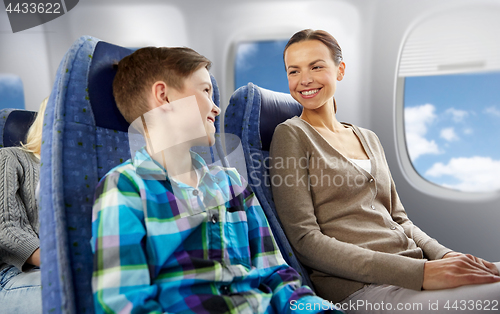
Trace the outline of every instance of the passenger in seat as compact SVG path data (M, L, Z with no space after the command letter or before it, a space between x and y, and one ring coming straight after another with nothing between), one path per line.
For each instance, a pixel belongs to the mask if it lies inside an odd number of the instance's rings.
M276 128L270 150L272 160L270 168L273 195L279 217L300 261L312 269L311 279L319 296L334 302L343 302L348 313L475 313L498 307L500 296L499 264L493 264L480 258L452 251L431 238L409 220L397 194L380 141L373 132L347 123L340 123L336 118L337 104L334 97L338 82L344 78L346 67L339 44L328 32L308 29L294 34L285 47L284 60L291 95L304 107L301 116L287 120Z
M92 283L96 313L288 313L299 312L308 313L331 312L328 302L318 297L306 286L301 286L300 275L284 262L263 212L254 194L235 169L206 164L202 157L189 150L194 145L214 145L214 120L221 110L212 102L212 86L209 73L210 61L189 48L149 48L141 48L118 63L116 76L113 83L113 91L119 110L134 130L145 137L147 145L133 154L132 158L111 170L98 185L93 209L92 242L94 257L94 269Z
M43 118L48 98L46 98L41 105L34 121L28 131L25 144L21 143L21 147L8 147L0 149L0 170L1 174L0 187L0 313L42 313L39 236L39 223L38 208L36 196L36 189L39 179L40 158Z

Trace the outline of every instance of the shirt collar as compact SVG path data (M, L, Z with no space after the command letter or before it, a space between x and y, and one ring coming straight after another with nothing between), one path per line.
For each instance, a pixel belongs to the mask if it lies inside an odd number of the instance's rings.
M234 188L233 184L240 186L242 185L241 179L234 170L227 171L225 168L216 164L211 164L209 168L204 159L197 153L190 151L193 162L193 166L199 170L200 176L197 190L205 194L203 202L204 206L208 208L214 207L226 203L234 197ZM142 179L147 180L166 181L170 183L173 189L193 189L186 185L171 184L174 183L168 178L166 170L160 164L153 160L144 147L137 151L132 161L137 173ZM182 193L175 193L178 198L185 199L189 197L184 197Z
M145 179L158 180L169 180L168 175L166 170L163 166L153 159L147 151L144 146L135 153L132 163L136 170L136 173ZM191 156L194 167L200 176L199 181L201 182L206 174L210 174L209 169L204 159L198 154L192 151L190 151Z

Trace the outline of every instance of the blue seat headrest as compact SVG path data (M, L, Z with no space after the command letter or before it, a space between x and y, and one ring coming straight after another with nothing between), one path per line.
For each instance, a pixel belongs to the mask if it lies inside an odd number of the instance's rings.
M276 127L281 123L292 117L301 115L302 111L302 106L288 94L271 91L263 88L257 87L260 91L261 97L260 131L260 133L262 144L262 150L269 151L272 138Z
M116 105L112 90L112 84L117 71L112 66L126 56L132 53L133 50L100 41L96 45L89 71L88 79L89 97L95 119L96 126L119 131L128 132L129 124L120 113Z
M89 98L94 115L96 126L119 131L128 132L129 124L121 114L118 109L113 94L112 86L116 71L114 65L126 56L130 55L134 50L99 41L95 48L90 67L88 77ZM219 92L215 78L211 75L214 92L213 99L216 105L219 106ZM216 129L219 130L219 120L217 116L216 121Z
M28 131L30 127L34 121L36 116L36 112L32 111L22 110L12 110L6 120L4 125L3 136L3 146L5 147L20 146L20 142L25 142L26 136Z

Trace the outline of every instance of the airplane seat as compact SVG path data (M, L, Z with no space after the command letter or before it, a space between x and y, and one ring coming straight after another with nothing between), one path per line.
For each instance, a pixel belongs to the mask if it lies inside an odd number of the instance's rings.
M269 176L269 168L268 161L270 145L276 126L289 118L301 114L303 107L288 94L271 91L257 86L249 82L248 85L238 88L231 97L225 113L224 132L234 134L240 138L245 156L246 167L248 172L248 180L261 205L268 220L281 252L287 263L298 271L303 279L303 283L314 289L309 277L307 268L299 262L284 232L280 221L277 215L272 195Z
M41 197L40 224L43 312L52 314L63 313L94 313L94 309L91 282L93 267L93 258L90 245L91 231L92 209L95 188L99 180L111 169L131 157L128 134L129 125L117 109L112 92L112 83L115 73L113 64L133 52L133 50L113 45L89 36L83 36L76 41L67 52L59 66L52 92L47 105L42 138L41 167ZM212 81L214 88L214 103L219 104L219 94L216 82L212 75ZM214 125L219 131L219 118Z
M7 147L20 146L20 142L24 142L26 138L27 133L36 116L36 112L20 109L6 108L0 110L0 148Z

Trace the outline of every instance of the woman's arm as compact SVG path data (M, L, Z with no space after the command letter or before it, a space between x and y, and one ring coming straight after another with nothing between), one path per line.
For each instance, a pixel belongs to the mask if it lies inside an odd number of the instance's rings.
M40 266L40 250L38 247L33 253L26 261L26 263L36 266Z
M375 133L371 131L367 131L370 133L367 135L375 139L376 153L380 154L388 173L390 180L390 205L388 209L393 220L397 223L402 226L406 235L415 242L417 246L423 250L426 258L433 260L440 259L446 254L452 251L439 243L434 239L429 236L419 228L413 224L411 220L409 219L397 193L395 184L387 162L384 150L379 139Z
M418 227L412 223L412 222L408 217L396 191L395 185L391 174L391 215L394 221L403 227L406 235L415 242L417 246L423 250L425 257L431 260L437 260L442 258L446 254L453 251L452 250L442 245L436 240L428 235Z
M316 218L314 205L308 186L302 182L307 182L308 170L303 167L289 169L279 164L280 160L307 158L306 139L300 136L297 130L286 125L279 125L275 131L270 152L272 159L270 173L271 171L271 183L282 182L282 185L272 185L274 199L277 211L288 238L295 249L300 260L309 267L334 276L367 283L391 284L417 290L421 289L423 280L423 273L425 260L421 260L393 254L378 252L363 248L353 244L343 242L323 234Z
M407 236L413 239L431 261L425 262L422 288L428 290L435 290L453 288L464 285L488 283L500 281L499 272L494 264L473 256L455 252L443 246L424 232L410 221L398 196L394 182L391 174L391 215L395 222L399 223L403 228ZM378 145L384 161L388 167L384 151L377 136Z
M39 248L39 240L38 236L31 226L25 205L26 200L22 200L19 192L21 188L21 181L34 179L25 173L17 157L8 149L0 149L0 172L2 175L0 179L0 252L2 257L2 261L22 270L30 256ZM39 267L39 260L38 264L28 263ZM31 261L36 263L36 260Z

